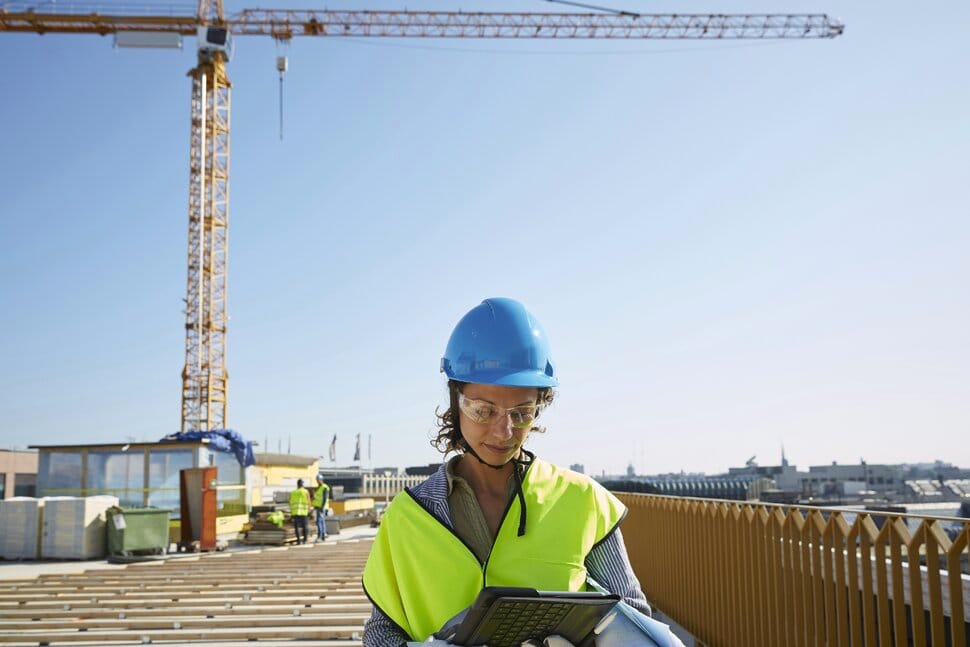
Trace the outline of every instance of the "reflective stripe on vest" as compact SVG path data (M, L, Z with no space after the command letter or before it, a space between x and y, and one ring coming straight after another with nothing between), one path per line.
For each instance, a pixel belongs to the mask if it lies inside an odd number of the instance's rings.
M584 590L586 577L584 561L590 550L612 532L626 513L625 506L608 491L590 478L536 459L530 466L523 481L528 523L525 536L517 537L520 502L516 497L511 500L486 563L481 565L470 548L419 504L408 491L397 496L387 508L366 565L363 578L364 588L371 601L414 640L424 640L455 614L471 604L483 586L526 586L541 590Z

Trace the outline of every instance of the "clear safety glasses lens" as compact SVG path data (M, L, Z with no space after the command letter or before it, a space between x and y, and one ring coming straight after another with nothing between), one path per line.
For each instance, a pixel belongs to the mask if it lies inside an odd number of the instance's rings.
M479 424L491 424L503 416L509 416L513 427L519 429L531 427L536 417L536 407L527 405L505 409L483 400L466 398L463 394L459 394L459 409L473 421Z

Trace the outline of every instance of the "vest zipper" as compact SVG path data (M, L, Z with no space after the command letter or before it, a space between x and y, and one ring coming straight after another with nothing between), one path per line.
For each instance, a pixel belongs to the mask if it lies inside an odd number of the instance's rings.
M487 567L492 553L495 547L496 542L494 540L482 565L483 587L488 586L487 577ZM509 499L502 516L499 526L499 533L502 527L516 497L514 496Z

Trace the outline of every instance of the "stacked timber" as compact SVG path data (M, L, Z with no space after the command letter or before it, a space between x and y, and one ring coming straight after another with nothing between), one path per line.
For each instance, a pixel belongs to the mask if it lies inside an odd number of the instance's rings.
M344 528L361 525L370 525L376 517L374 510L375 508L375 502L373 498L365 498L347 499L332 502L332 519L335 519L339 524L337 528L338 533L340 526ZM331 532L328 527L328 532Z
M259 512L251 522L244 528L242 542L249 545L270 545L281 546L287 544L296 543L296 534L289 514L285 513L282 528L268 519L271 513L267 512ZM308 520L308 532L310 524Z
M297 546L245 550L187 556L170 556L164 560L70 574L48 574L32 579L0 580L0 645L128 644L264 641L299 641L300 647L359 647L365 621L372 608L361 587L361 576L372 540L349 540Z

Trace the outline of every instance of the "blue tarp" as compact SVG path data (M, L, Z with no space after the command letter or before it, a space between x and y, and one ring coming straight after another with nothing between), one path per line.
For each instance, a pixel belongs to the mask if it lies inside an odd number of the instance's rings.
M205 439L209 441L209 446L215 450L234 454L238 462L244 467L256 464L251 442L245 440L238 432L228 429L218 429L209 431L191 431L178 433L167 436L161 440L166 442L195 441Z

